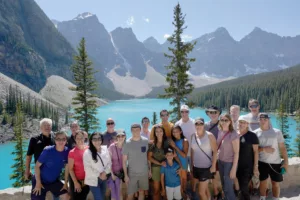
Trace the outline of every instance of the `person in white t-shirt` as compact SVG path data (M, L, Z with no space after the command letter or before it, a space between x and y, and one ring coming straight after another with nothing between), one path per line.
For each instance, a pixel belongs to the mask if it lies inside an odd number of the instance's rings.
M270 116L266 113L260 113L259 118L260 124L260 128L256 129L254 132L257 136L259 140L259 160L258 167L260 175L259 174L260 184L260 200L266 200L266 193L268 180L269 176L271 178L272 186L273 200L279 200L280 191L280 187L279 183L283 181L283 175L288 169L288 157L287 152L284 141L284 138L281 131L272 127L270 124ZM282 163L281 159L281 154L284 159Z
M260 105L258 101L259 100L254 99L250 99L248 103L248 107L250 111L251 112L247 114L243 117L246 117L248 122L249 122L249 130L252 131L253 131L259 128L259 117L258 117L260 110Z

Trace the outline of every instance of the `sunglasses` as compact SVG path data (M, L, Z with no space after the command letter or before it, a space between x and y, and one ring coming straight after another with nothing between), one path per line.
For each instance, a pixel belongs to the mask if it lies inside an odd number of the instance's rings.
M150 122L149 121L144 121L141 123L145 124Z
M260 105L254 104L256 105L251 105L248 107L252 108L256 108Z
M59 142L63 141L61 142L64 142L66 141L66 138L56 138L55 141Z
M162 117L170 116L167 114L161 114L163 115L159 115Z
M230 122L230 120L226 119L222 119L219 121L227 123L228 122Z
M196 126L203 126L205 124L203 123L195 123Z
M107 122L109 123L105 123L108 125L114 125L114 122Z
M189 111L181 111L181 113L189 113Z
M92 138L92 141L96 142L97 141L102 141L100 137L94 137L96 138Z
M267 121L269 119L267 118L262 117L258 120L265 121Z
M209 114L217 114L219 112L217 111L208 111Z

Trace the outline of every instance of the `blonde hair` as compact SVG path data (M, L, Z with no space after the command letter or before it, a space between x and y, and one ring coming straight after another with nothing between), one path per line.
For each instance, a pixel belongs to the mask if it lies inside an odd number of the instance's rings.
M230 110L234 108L237 108L239 111L240 113L240 106L236 105L232 105L230 108Z

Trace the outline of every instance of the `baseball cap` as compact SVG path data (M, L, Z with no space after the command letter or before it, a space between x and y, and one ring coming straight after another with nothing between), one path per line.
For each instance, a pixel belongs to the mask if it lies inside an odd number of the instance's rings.
M165 154L170 153L174 153L174 149L172 148L166 148L164 151Z
M245 121L249 123L249 122L248 118L244 115L240 115L242 116L239 116L238 121Z
M204 123L204 119L199 117L198 117L194 120L194 124L196 124L198 122Z
M117 136L122 135L126 135L126 134L124 130L118 130L116 131L117 133L116 137Z
M221 115L222 111L222 110L216 106L214 105L212 105L208 107L205 112L206 112L207 115L207 112L212 111L219 111Z
M269 119L270 117L268 113L260 113L259 116L259 118L265 118Z
M182 105L180 109L180 111L185 110L189 111L189 107L186 105Z

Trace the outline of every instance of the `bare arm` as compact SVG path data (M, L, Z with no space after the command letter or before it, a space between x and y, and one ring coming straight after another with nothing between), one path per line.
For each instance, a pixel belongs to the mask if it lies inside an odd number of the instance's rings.
M66 164L65 167L64 182L65 182L64 185L67 189L68 186L68 182L69 168L69 164ZM75 174L74 175L75 177ZM77 182L77 179L76 180Z
M194 151L192 147L191 150L191 159L190 157L191 161L190 171L192 174L193 170L193 166L194 166L193 162L194 158L193 160L194 155Z
M214 171L216 169L217 157L217 143L215 137L212 133L209 133L208 136L210 140L210 143L213 155L212 160L212 166L214 167Z
M161 183L162 192L163 191L165 191L165 184L164 175L162 172L160 177Z
M78 183L78 181L75 175L74 170L74 159L70 158L68 158L68 162L69 170L70 175L75 185L75 183Z
M258 144L254 144L256 145L252 145L254 154L254 164L253 169L257 169L258 167L258 160L259 156L259 152L258 148L259 150Z
M149 162L157 165L160 165L161 167L162 163L158 161L153 158L153 152L149 151L148 153L148 157L147 155L149 161L151 161Z
M40 168L42 164L43 163L41 163L38 161L37 161L34 170L35 168L35 175L36 183L42 184L41 183L40 172Z
M122 162L123 166L124 176L126 177L127 176L128 178L127 167L127 162L128 156L123 154L122 156L123 160L123 164Z
M279 143L279 148L282 156L284 160L284 164L283 166L287 172L288 170L288 156L286 148L284 142L283 143Z
M25 173L27 177L25 177L27 180L30 173L30 165L32 158L32 156L28 156L27 154L26 159L26 163L25 164L26 170L25 168Z
M232 141L232 142L234 154L234 157L232 169L236 170L235 171L236 173L237 167L239 156L239 152L240 142L238 138Z

